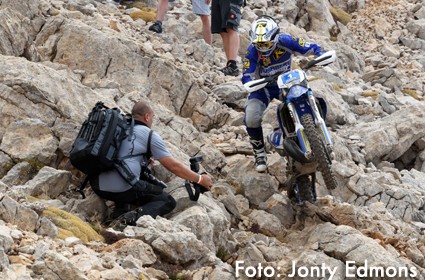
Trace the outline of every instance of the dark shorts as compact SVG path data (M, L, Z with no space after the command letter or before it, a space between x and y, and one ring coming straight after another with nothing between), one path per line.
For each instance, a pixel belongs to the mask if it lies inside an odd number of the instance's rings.
M216 33L227 32L227 29L231 29L237 31L240 23L241 17L241 8L243 4L243 0L212 0L211 9L211 31L213 34Z

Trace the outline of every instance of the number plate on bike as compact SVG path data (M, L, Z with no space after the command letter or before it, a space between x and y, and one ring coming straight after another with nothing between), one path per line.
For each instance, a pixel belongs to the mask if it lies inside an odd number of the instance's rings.
M297 69L297 70L290 71L279 76L279 79L278 84L280 88L289 88L294 85L302 83L305 79L305 75L302 71Z

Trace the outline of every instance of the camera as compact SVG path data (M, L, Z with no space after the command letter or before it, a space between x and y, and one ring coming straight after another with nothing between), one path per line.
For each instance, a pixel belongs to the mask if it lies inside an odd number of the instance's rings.
M143 180L155 185L160 186L164 189L168 187L163 181L161 181L158 179L153 175L151 170L146 166L142 166L141 171L140 177L139 179Z
M190 161L190 169L195 172L198 173L199 173L200 167L200 162L204 161L202 156L197 156L195 157L191 157L189 161Z

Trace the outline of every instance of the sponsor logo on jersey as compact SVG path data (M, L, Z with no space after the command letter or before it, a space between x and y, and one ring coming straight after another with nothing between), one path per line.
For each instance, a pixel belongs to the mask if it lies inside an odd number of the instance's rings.
M262 60L263 65L266 66L270 65L271 64L271 60L270 57L263 57Z
M291 69L290 60L287 60L287 61L277 64L273 65L269 67L260 67L260 69L259 73L261 77L267 76L271 76L277 74L277 73L281 73L289 71Z
M246 69L250 68L250 60L248 58L244 58L243 61L243 68Z
M279 48L275 48L277 49L273 52L273 57L275 61L279 60L284 54L285 56L286 51Z

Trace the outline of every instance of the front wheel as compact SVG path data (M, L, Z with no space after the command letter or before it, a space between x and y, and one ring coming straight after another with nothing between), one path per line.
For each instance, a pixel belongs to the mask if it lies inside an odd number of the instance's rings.
M317 162L319 171L321 172L325 182L327 189L331 190L336 188L337 184L333 172L331 168L332 163L326 149L324 142L315 125L311 115L307 114L301 117L301 122L304 127L305 133L310 143L314 158Z

